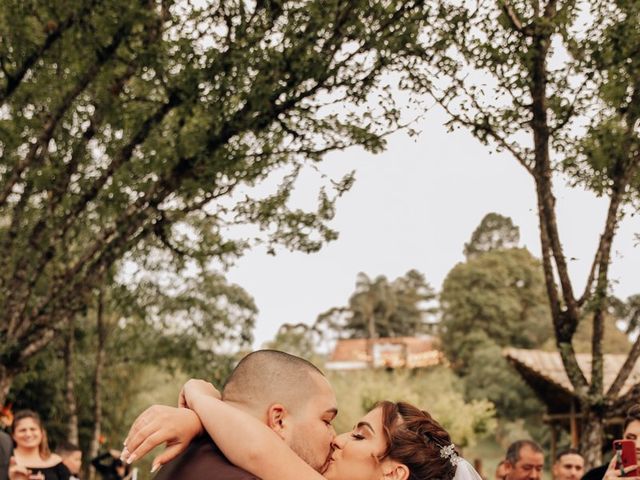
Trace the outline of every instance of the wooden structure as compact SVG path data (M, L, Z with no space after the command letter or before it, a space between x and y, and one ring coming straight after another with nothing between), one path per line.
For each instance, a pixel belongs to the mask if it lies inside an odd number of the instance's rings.
M441 363L444 357L442 353L438 348L437 341L434 337L426 336L422 337L402 337L367 339L346 339L338 340L325 367L330 370L348 370L372 368L420 368L432 366Z
M508 348L503 351L503 355L515 368L540 399L547 406L547 413L542 420L550 425L552 432L552 458L555 458L557 437L560 427L570 431L572 447L578 447L580 438L582 413L572 385L566 373L559 352ZM618 404L630 403L639 398L637 385L640 384L640 362L638 362L621 390ZM604 391L608 390L626 359L626 355L604 354ZM618 410L606 419L607 428L615 431L617 438L621 436L622 423L624 419ZM591 374L591 354L576 354L577 362L589 382Z

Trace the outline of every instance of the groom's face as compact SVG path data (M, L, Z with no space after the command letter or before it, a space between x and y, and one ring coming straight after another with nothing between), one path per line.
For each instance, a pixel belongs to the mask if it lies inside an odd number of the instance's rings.
M318 387L314 393L309 392L309 397L300 410L291 416L292 424L291 434L287 443L302 459L316 470L322 473L328 464L332 448L332 443L335 437L335 432L332 423L337 413L337 404L335 394L327 379L320 375L314 375Z

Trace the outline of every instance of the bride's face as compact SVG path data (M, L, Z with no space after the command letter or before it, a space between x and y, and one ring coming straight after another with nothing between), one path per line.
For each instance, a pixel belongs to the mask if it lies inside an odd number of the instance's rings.
M382 478L387 469L391 467L394 462L388 458L382 461L378 460L386 450L387 442L383 429L382 408L376 408L363 417L357 424L352 431L337 436L334 442L335 449L327 469L323 475L330 480L374 480Z

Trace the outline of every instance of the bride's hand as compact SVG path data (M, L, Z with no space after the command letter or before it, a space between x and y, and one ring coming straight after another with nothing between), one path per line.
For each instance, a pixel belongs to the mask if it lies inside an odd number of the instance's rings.
M153 405L138 416L131 427L124 443L125 447L122 452L121 459L129 464L141 458L154 448L166 442L166 449L154 459L152 471L154 471L174 458L184 451L192 440L203 432L202 425L197 415L191 410L184 408L178 408L160 405Z
M185 383L182 388L179 395L178 405L179 407L190 408L189 400L195 395L201 394L214 397L214 398L221 399L221 394L211 383L198 379L191 379Z

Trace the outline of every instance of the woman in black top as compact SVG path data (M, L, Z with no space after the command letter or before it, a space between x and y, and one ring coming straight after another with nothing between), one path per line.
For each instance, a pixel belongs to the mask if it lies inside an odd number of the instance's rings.
M50 452L45 429L40 418L37 413L29 410L24 410L16 413L12 424L12 435L15 445L13 455L17 464L30 470L33 475L40 480L69 480L70 475L68 470L62 463L62 459L57 455Z

